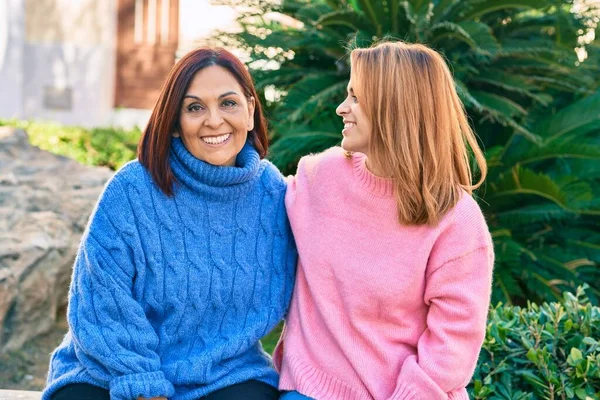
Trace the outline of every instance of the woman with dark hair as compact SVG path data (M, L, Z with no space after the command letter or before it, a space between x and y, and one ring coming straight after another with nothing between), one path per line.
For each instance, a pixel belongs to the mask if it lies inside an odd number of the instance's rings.
M268 145L266 125L252 80L241 61L225 50L202 48L187 54L171 70L140 142L138 157L118 171L105 188L90 219L75 262L68 307L69 332L51 357L49 376L42 400L87 399L175 399L277 399L278 376L258 341L282 319L290 301L297 255L284 208L285 181L273 165L264 159Z

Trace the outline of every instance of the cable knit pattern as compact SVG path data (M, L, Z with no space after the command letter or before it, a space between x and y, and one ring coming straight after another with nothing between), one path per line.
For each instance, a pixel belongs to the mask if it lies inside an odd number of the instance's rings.
M270 358L263 350L259 342L285 315L291 297L297 256L284 206L285 181L273 165L260 158L251 145L247 143L238 156L235 167L217 167L199 160L189 153L180 139L173 139L169 161L177 181L174 196L169 198L160 191L145 168L135 160L124 166L107 185L91 217L76 259L69 297L68 318L70 330L51 358L47 386L41 399L48 400L56 390L70 383L88 383L110 390L111 399L128 400L144 397L166 396L174 400L192 400L229 385L253 379L277 386L278 378Z
M321 154L302 158L296 176L289 179L286 204L299 255L296 285L283 336L274 355L275 363L281 374L280 389L296 391L319 400L468 400L466 386L471 378L484 337L491 290L493 246L485 220L476 202L466 193L436 226L404 226L398 223L396 202L391 181L375 176L366 168L364 154L345 157L341 148L333 148Z

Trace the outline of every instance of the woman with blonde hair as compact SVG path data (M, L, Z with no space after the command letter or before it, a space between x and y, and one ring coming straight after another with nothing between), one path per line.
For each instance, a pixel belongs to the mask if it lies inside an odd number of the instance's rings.
M283 399L312 398L320 400L447 399L469 399L465 387L470 381L484 337L490 297L493 262L493 244L482 212L471 195L484 180L486 173L485 161L456 92L452 76L442 57L426 46L399 42L385 42L368 49L358 49L351 52L351 74L347 97L336 110L344 123L342 148L338 147L301 159L296 176L287 183L286 206L299 254L296 284L286 327L273 359L281 373L280 389L288 392ZM474 184L469 151L474 154L480 179Z

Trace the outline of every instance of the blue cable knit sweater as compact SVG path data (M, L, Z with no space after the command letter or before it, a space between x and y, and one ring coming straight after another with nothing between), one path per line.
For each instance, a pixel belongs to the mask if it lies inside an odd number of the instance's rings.
M130 400L139 397L165 396L175 400L197 399L220 388L253 379L277 386L278 376L259 342L284 316L291 298L297 254L284 207L285 181L272 164L261 160L253 147L247 143L238 156L236 167L216 167L199 160L189 153L179 138L172 140L170 163L177 182L174 196L169 198L160 191L145 168L137 161L128 162L108 183L92 215L76 258L69 297L68 318L70 330L51 358L47 386L41 399L48 400L56 390L70 383L87 383L109 389L112 399Z

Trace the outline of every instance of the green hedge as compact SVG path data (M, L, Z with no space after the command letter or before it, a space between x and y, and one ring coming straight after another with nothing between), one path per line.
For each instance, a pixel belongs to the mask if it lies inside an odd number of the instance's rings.
M469 391L474 399L578 399L585 400L600 399L600 308L592 305L587 298L584 291L587 287L579 287L575 295L566 292L561 303L545 303L540 306L530 303L524 308L499 305L490 311L486 338Z
M141 131L137 128L129 130L117 128L94 128L88 129L80 127L68 126L47 122L36 122L16 120L0 120L0 126L10 126L24 129L28 133L31 144L45 150L74 159L85 165L106 166L114 170L118 169L126 162L136 158L136 150Z

